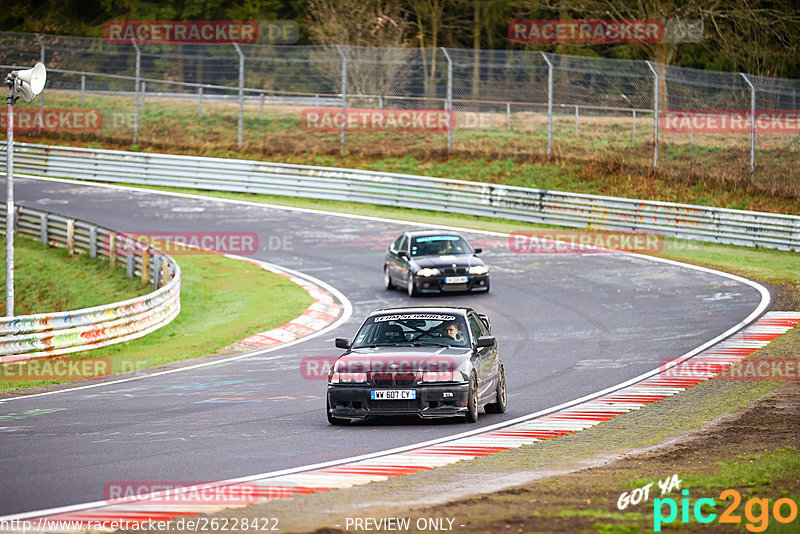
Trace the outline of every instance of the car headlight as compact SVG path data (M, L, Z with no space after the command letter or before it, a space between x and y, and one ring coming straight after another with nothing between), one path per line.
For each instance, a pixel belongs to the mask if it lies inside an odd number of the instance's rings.
M469 274L474 275L480 275L488 273L489 270L487 266L483 265L477 265L469 268Z
M440 274L440 273L439 269L435 268L424 268L417 271L416 275L419 276L425 277L436 276Z
M329 382L333 384L342 383L365 383L367 379L366 373L361 372L357 373L349 372L337 372L335 371L330 374Z
M425 371L422 375L421 382L446 382L461 381L461 373L456 371Z

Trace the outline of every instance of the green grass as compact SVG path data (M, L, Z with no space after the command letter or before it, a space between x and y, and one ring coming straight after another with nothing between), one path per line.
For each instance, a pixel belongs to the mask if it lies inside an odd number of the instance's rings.
M740 458L716 462L717 468L713 473L698 475L692 475L688 474L681 476L682 486L700 489L711 490L725 489L732 487L748 487L771 486L773 482L781 479L796 480L800 477L800 452L793 446L769 452L748 455Z
M774 147L759 150L755 177L749 174L749 150L746 136L697 135L689 147L687 134L663 134L660 169L652 170L652 121L641 117L635 141L630 138L630 119L585 116L576 137L571 116L556 116L552 156L546 156L545 119L541 116L512 115L512 131L506 131L504 114L492 115L503 119L488 129L457 128L453 133L453 152L447 153L444 133L348 131L344 154L340 152L339 133L310 131L300 128L300 106L264 107L263 119L259 118L259 105L244 105L243 149L237 149L238 104L204 101L202 117L197 117L197 100L162 99L150 94L140 118L137 150L277 161L404 172L457 179L474 180L569 191L787 213L800 214L800 184L795 173L800 153L794 145L786 146L784 137L761 136L764 142ZM133 97L89 94L83 109L96 108L103 116L103 128L98 132L62 133L18 133L18 140L27 142L84 145L97 142L105 148L132 149ZM79 95L50 91L47 96L48 107L79 107ZM697 182L706 186L700 194L691 189Z
M14 273L15 299L15 316L70 310L90 307L128 299L151 292L152 286L141 283L140 279L127 277L123 269L109 269L107 261L91 258L85 254L70 256L66 249L52 248L30 239L16 237L14 244L15 269ZM0 274L0 286L5 287L5 267ZM4 267L6 254L4 245L0 257ZM5 297L0 308L5 315Z
M182 269L181 312L170 324L139 339L69 356L70 359L109 358L113 372L122 372L210 354L246 336L279 326L301 314L313 300L303 289L287 279L273 274L253 264L216 255L182 255L175 257ZM123 269L110 270L106 262L89 260L83 256L70 257L57 248L49 250L31 241L25 248L20 247L20 258L17 279L28 277L25 273L39 266L37 277L46 278L48 283L60 286L59 290L75 297L63 301L61 309L75 309L89 305L106 304L150 292L151 287L126 278ZM114 289L105 290L99 281L96 286L90 275L103 271L108 276L122 279L117 282L121 288L127 284L139 287L139 292ZM54 384L60 381L7 381L0 381L0 391ZM27 259L27 246L35 250L37 246L43 249L38 253L48 256L47 260ZM17 290L23 301L28 301L27 292L21 284ZM56 281L50 279L61 268L68 272ZM39 311L54 311L50 303L43 302ZM91 269L82 270L87 263ZM63 265L72 265L70 270Z

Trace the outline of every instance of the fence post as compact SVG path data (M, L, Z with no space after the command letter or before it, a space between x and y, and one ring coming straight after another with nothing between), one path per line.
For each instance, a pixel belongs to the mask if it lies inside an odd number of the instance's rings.
M145 108L146 90L146 82L142 81L141 97L140 102L140 112L143 113Z
M89 226L89 254L92 259L97 257L97 226Z
M260 93L259 120L263 119L264 102L265 98L265 94L262 90Z
M579 119L579 108L576 104L575 109L575 135L577 136L579 133L579 123L578 125Z
M237 145L240 150L242 148L243 126L243 105L244 83L244 55L242 52L238 43L234 42L233 44L239 56L239 88L238 92L239 102L238 130L237 137Z
M39 33L34 33L40 45L40 61L42 64L46 64L46 54L45 45ZM40 129L43 122L44 92L39 94L39 104L40 114L39 121Z
M659 127L659 78L657 72L652 63L648 60L646 63L654 75L654 145L653 168L657 168L658 164L658 149Z
M636 112L635 108L632 112L632 141L635 142L636 128Z
M553 94L553 65L545 52L540 52L548 66L548 130L547 153L548 157L551 153L552 149L552 122L553 118L552 114Z
M48 213L42 213L40 217L40 240L42 245L48 245Z
M346 135L345 128L347 120L346 116L347 96L347 60L340 45L336 45L336 49L341 57L342 62L341 75L342 115L342 123L340 135L340 152L344 152L345 144L345 137Z
M81 90L80 105L83 106L84 104L85 90L85 86L86 76L82 74L81 79Z
M454 126L455 120L452 109L452 61L447 51L443 46L441 49L444 54L447 61L448 67L447 74L448 72L447 83L447 94L445 108L450 113L449 122L447 130L447 152L450 153L452 149L452 131Z
M751 89L751 108L750 131L750 178L751 186L754 182L755 160L755 142L756 132L755 128L756 112L756 90L754 85L745 73L739 73Z
M506 117L507 131L511 131L511 119L510 102L506 102Z
M135 48L136 52L135 77L135 100L134 107L133 144L136 144L138 139L139 100L139 86L140 80L141 58L141 52L139 47L134 38L130 40Z

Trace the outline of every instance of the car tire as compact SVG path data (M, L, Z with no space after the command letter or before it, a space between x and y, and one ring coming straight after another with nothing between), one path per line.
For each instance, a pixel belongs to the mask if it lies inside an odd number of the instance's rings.
M496 401L485 406L486 413L505 413L507 406L507 392L503 366L500 366L497 388L496 391Z
M349 420L335 417L332 414L330 405L329 400L326 404L326 412L328 423L335 426L343 426L349 424Z
M414 283L413 273L409 270L407 280L407 292L410 297L414 297L418 296L418 293Z
M473 372L470 379L470 383L468 392L467 405L468 409L465 419L466 423L475 423L478 419L478 403L477 380L476 376Z
M393 290L395 287L391 279L391 276L389 272L388 266L384 266L384 286L386 290Z

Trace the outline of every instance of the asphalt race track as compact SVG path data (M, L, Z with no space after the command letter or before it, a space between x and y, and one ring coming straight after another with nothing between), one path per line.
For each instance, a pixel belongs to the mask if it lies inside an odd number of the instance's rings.
M615 254L518 254L510 251L505 238L464 232L474 245L485 247L483 257L493 270L491 294L418 298L382 288L381 266L384 250L406 225L394 223L223 202L15 177L16 204L59 213L127 232L214 231L258 233L261 250L253 257L311 275L339 289L352 303L354 312L348 323L327 334L287 348L218 365L123 383L30 398L18 398L0 402L0 473L0 516L104 499L104 485L121 481L208 481L233 478L350 457L432 439L518 417L598 391L658 367L663 359L680 356L738 323L757 307L762 297L752 286L712 273L638 257ZM352 337L363 318L375 308L410 304L469 305L490 316L505 365L509 391L509 410L504 415L481 415L476 427L453 421L430 422L402 419L340 427L328 426L324 411L325 381L304 379L298 366L303 357L336 355L333 337ZM41 409L19 420L1 417Z

